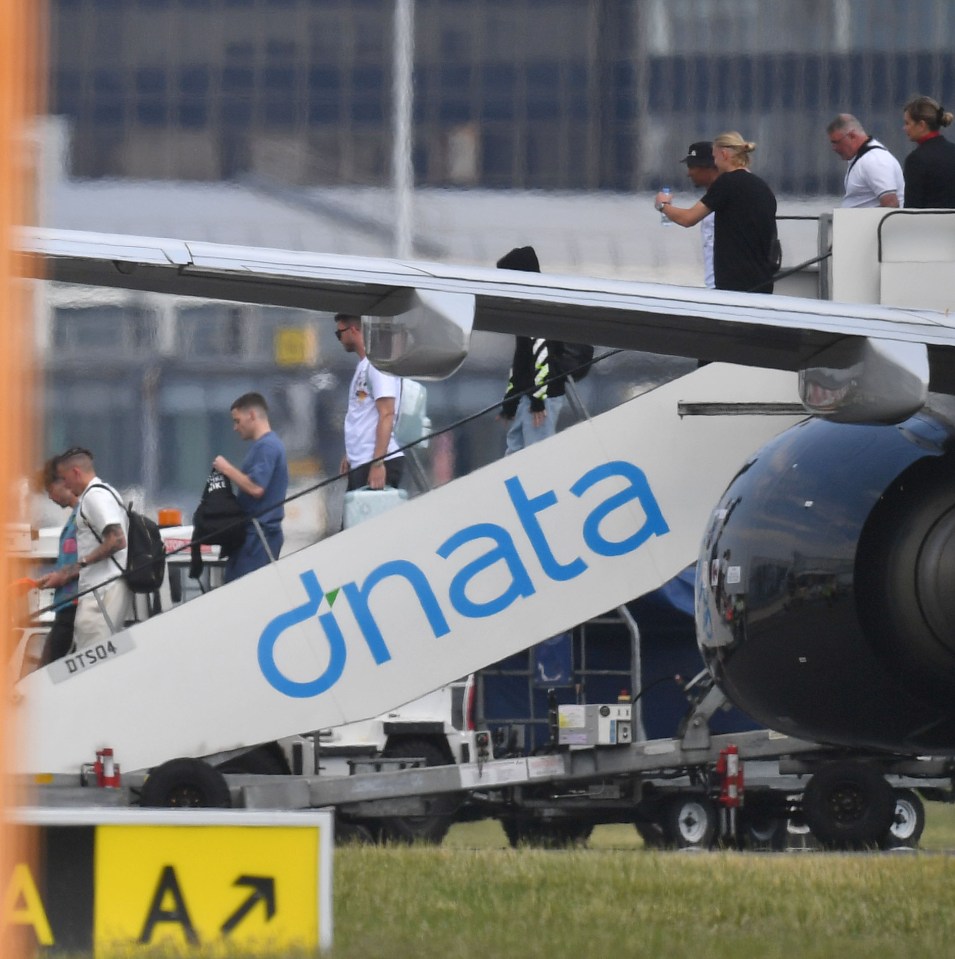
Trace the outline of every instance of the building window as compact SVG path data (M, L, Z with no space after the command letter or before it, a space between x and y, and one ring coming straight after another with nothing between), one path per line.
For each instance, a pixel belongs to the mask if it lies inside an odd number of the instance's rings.
M180 308L177 315L177 350L179 355L187 360L204 359L212 357L238 357L241 353L241 309L218 304L205 304Z
M53 348L59 355L96 355L108 360L134 356L154 350L156 341L156 319L153 313L131 307L100 305L91 307L56 307L53 314Z

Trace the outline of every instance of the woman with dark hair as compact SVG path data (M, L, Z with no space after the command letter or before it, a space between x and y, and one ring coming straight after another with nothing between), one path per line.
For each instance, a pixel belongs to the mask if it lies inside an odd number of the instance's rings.
M953 114L945 110L932 97L918 96L905 105L903 129L909 140L918 145L906 158L904 164L905 208L955 208L955 145L940 134L940 129L952 124Z

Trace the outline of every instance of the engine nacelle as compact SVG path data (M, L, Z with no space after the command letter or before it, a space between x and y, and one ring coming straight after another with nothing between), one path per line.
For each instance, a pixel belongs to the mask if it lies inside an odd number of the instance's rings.
M764 448L736 475L711 518L697 568L697 633L702 655L719 685L734 703L769 728L822 742L912 752L955 753L955 411L948 397L934 399L925 409L899 426L856 426L809 420L783 433Z

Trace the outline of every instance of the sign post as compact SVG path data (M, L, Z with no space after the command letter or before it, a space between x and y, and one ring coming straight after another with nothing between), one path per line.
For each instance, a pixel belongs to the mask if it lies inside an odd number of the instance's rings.
M5 935L28 949L86 950L134 954L137 948L171 947L183 953L216 945L251 953L275 954L282 949L328 949L332 943L332 871L333 817L330 811L299 812L226 810L50 809L30 808L17 811L17 820L39 828L38 866L16 862L2 889L2 923Z

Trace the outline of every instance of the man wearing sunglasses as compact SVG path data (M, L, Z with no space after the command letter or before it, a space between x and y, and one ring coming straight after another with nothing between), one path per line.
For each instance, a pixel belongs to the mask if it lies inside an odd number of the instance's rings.
M336 335L346 352L358 354L359 362L349 388L348 404L344 426L345 454L340 467L340 474L348 476L348 491L367 486L373 490L381 490L386 486L397 488L400 484L405 460L394 435L401 392L401 378L382 372L372 366L366 354L360 316L340 313L335 316Z

